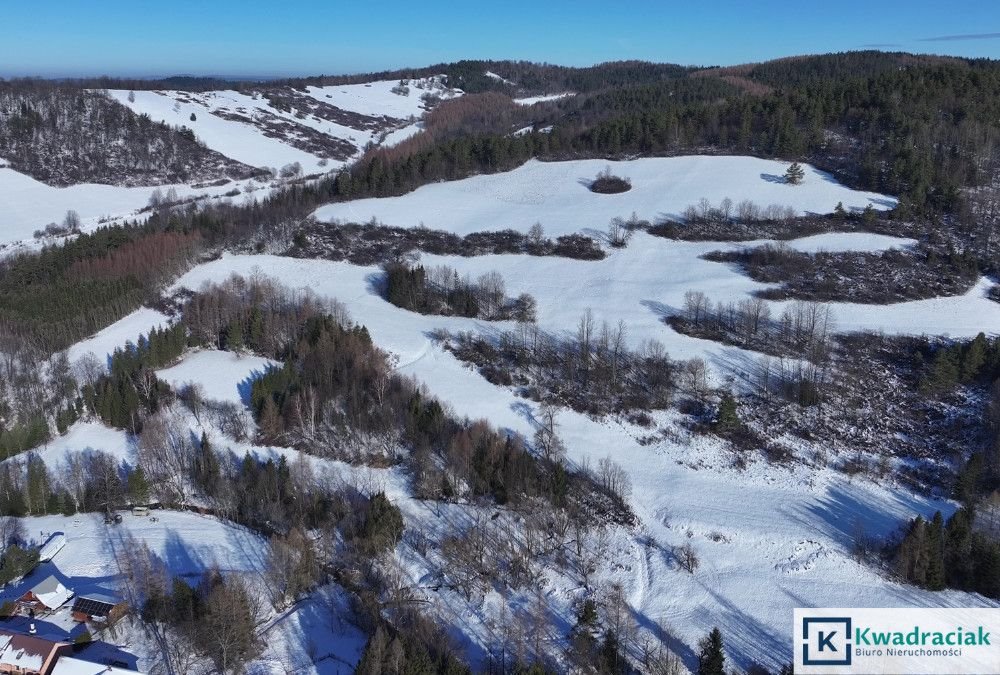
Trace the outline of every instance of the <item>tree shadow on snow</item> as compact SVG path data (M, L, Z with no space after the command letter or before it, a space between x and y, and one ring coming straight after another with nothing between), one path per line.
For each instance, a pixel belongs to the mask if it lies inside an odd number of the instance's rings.
M661 302L653 300L644 299L640 301L640 305L648 309L659 317L661 321L665 321L669 318L681 314L681 309Z
M852 546L860 524L865 534L883 537L890 535L900 527L906 519L920 514L929 518L941 505L929 502L913 495L895 492L887 495L891 503L872 505L850 491L847 486L833 485L827 489L826 494L802 508L800 513L793 513L792 516L808 527L837 542L849 550ZM872 495L860 494L871 499ZM946 519L951 513L943 513ZM900 514L910 514L903 518Z
M776 184L787 184L787 181L784 176L780 176L775 174L765 173L761 173L760 178L765 181Z
M388 274L380 271L368 273L365 277L366 289L370 294L375 295L381 298L385 298L387 294Z
M784 631L776 635L766 626L741 610L716 590L705 583L701 583L702 588L714 601L716 608L709 605L699 607L696 616L701 615L703 624L720 625L726 644L726 652L738 668L744 671L756 664L762 665L775 672L784 664L792 660L792 650ZM697 658L695 658L693 672L697 671Z
M253 385L255 381L261 378L277 366L269 365L262 369L258 368L254 369L241 381L237 383L237 391L243 405L249 408L251 403L252 391Z

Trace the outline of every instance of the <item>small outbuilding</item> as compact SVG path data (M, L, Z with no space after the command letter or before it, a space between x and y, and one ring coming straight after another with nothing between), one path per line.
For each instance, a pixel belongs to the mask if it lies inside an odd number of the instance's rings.
M17 608L24 614L31 615L35 613L51 611L60 607L75 595L52 575L37 584L17 600Z

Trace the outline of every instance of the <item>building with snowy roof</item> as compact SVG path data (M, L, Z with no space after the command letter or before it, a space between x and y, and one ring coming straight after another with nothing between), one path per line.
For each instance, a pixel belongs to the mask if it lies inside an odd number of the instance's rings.
M57 660L61 655L71 653L72 647L69 643L53 641L31 635L25 635L0 629L0 673L16 673L20 675L51 675Z
M34 586L16 601L17 606L22 613L27 614L51 611L63 605L73 596L73 592L65 586L53 576L49 576Z

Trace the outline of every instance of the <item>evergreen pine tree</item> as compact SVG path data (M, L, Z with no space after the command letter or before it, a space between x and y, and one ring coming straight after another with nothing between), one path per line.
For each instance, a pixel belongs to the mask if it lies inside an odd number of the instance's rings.
M149 484L142 467L137 465L133 471L128 475L127 487L131 504L140 505L146 504L149 500Z
M926 587L931 590L941 590L945 588L945 575L943 546L944 542L944 526L942 514L938 511L934 516L928 529L927 540L928 564L926 579Z
M242 324L238 319L234 319L229 324L226 330L225 341L225 349L231 351L240 351L244 346L243 328Z
M75 501L69 491L63 490L61 499L62 513L65 516L71 516L76 514L76 506Z
M798 185L803 182L805 173L803 168L797 162L793 162L788 168L784 176L786 183L793 185Z
M203 432L194 467L194 480L206 495L213 495L217 489L221 473L220 464L205 432Z
M968 345L963 352L961 359L961 373L960 377L963 382L969 382L975 379L979 374L986 361L988 345L986 337L984 333L980 332Z
M716 429L723 432L735 430L739 428L741 424L738 414L736 399L727 391L722 397L719 406L716 422Z
M708 636L699 642L700 654L697 675L725 675L725 658L721 631L716 627L710 632Z

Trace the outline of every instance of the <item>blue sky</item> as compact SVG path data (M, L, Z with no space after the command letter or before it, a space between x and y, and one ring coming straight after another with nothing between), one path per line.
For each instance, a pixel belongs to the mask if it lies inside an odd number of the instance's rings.
M608 60L637 59L699 65L731 64L790 55L870 48L1000 58L1000 4L993 0L937 2L922 0L758 1L736 2L618 0L557 2L511 0L498 3L411 1L405 2L326 1L184 0L149 2L142 0L0 0L0 75L97 75L152 76L178 73L229 76L264 76L351 73L422 65L465 58L522 59L583 66Z

